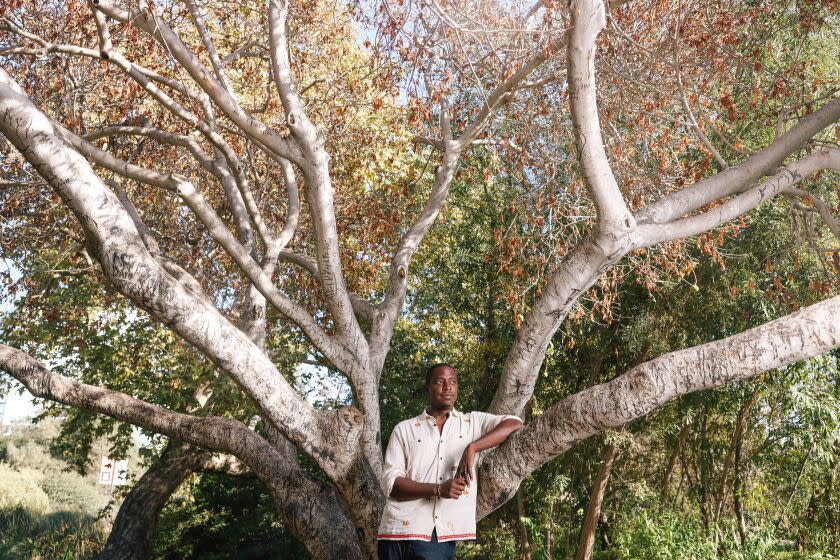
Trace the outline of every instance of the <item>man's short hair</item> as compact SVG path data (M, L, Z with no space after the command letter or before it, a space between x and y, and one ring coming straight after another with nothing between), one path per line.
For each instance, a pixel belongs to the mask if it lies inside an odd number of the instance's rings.
M454 371L454 367L450 364L443 362L439 362L441 363L436 363L428 367L426 374L425 384L431 383L430 382L433 374L436 369L444 367L448 367Z

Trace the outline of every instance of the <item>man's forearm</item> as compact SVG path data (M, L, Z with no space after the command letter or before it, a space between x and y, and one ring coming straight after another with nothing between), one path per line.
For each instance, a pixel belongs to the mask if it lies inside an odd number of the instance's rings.
M469 446L473 451L478 452L495 447L507 440L510 435L523 428L524 425L519 419L509 418L502 421L494 428L479 438L472 442Z
M405 477L397 477L394 482L391 492L390 497L400 500L410 500L436 496L438 491L438 485L429 483L420 483Z

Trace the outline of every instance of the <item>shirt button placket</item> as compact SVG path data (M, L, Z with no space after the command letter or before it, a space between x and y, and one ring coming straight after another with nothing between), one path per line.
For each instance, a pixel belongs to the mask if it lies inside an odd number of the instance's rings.
M437 466L437 472L439 480L442 480L442 475L443 445L444 440L443 439L441 430L436 429L435 431L438 438L438 447L437 452L439 459ZM437 511L437 502L436 500L434 515L434 524L436 528L439 517ZM447 424L444 424L443 431L446 431Z
M433 528L436 527L436 521L438 518L437 511L437 507L440 499L439 496L436 496L434 501L433 510ZM437 453L440 456L441 451L440 446L440 431L438 430L436 421L433 426L434 432L438 440L438 444ZM439 481L442 479L440 469L440 460L437 466L436 473L438 476Z

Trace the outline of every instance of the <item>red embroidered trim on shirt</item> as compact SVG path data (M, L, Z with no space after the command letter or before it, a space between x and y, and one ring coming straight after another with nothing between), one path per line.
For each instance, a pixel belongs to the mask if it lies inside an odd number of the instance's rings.
M378 534L376 539L385 540L394 540L417 539L422 539L427 541L431 541L431 535L415 534Z

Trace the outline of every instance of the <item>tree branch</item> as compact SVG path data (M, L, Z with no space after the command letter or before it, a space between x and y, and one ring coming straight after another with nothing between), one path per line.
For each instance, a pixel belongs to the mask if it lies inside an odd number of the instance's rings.
M552 274L529 311L517 333L512 346L506 357L498 387L488 410L492 413L521 415L533 392L549 343L562 322L577 302L580 296L588 290L605 270L622 258L632 246L632 238L625 236L618 238L603 235L593 232L578 245L573 248Z
M267 4L272 76L285 111L287 124L300 149L305 152L311 147L323 142L320 132L305 112L302 101L296 90L292 74L286 32L286 21L288 9L288 4L286 0L268 0Z
M249 280L271 304L299 327L318 350L339 367L351 370L356 367L356 358L339 343L331 338L304 309L277 290L268 273L253 258L246 249L230 232L212 207L190 182L176 174L166 174L133 165L117 158L81 138L53 122L60 135L84 155L96 163L122 176L171 191L179 195L204 225L213 238L233 259ZM278 248L274 249L279 256L307 267L313 266L303 257ZM357 295L355 307L366 316L370 316L370 310Z
M641 224L637 230L640 246L645 247L694 235L713 229L726 223L766 202L778 194L786 192L808 176L824 169L840 170L840 149L831 149L810 155L785 167L769 179L710 210L698 215L681 219L665 224Z
M187 148L199 165L205 170L218 176L218 171L214 163L192 136L171 133L149 126L138 126L113 125L103 127L80 138L90 143L102 138L111 138L115 136L143 136L167 144ZM81 146L80 142L73 140L68 137L75 146Z
M325 140L320 130L308 117L295 87L292 75L285 27L288 6L285 0L268 0L268 24L273 78L286 114L287 123L299 150L304 155L297 162L304 176L304 186L312 217L318 267L321 277L321 287L339 336L358 358L359 363L365 363L368 357L369 347L356 318L342 269L340 255L328 155L324 149ZM367 372L353 367L346 370L352 383L358 388ZM374 403L367 403L363 408L368 409ZM366 401L362 394L358 396L362 401Z
M817 212L824 221L836 238L840 241L840 219L833 214L830 206L825 201L809 192L790 186L784 188L783 192L789 195L797 197L801 199L807 203L811 204L816 208Z
M50 371L38 361L19 349L0 344L0 368L23 384L33 396L50 400L62 404L81 408L112 417L166 436L211 450L234 454L241 457L253 457L255 450L265 447L265 441L259 442L259 436L237 420L219 417L199 417L180 413L104 388L85 384Z
M520 85L551 56L552 49L559 45L555 42L551 47L540 51L538 55L528 60L518 69L496 86L489 94L478 114L457 139L452 139L447 118L441 118L441 140L415 136L413 141L431 145L443 151L444 155L440 166L436 168L435 179L431 192L418 218L401 240L392 260L389 273L388 288L382 302L377 306L371 335L372 361L380 370L388 351L395 322L404 302L407 286L408 267L413 256L423 239L434 223L448 195L449 187L457 169L461 153L472 144L486 127L498 108L507 103ZM445 100L442 105L442 116L448 112Z
M299 442L308 452L318 454L322 434L316 427L318 415L291 387L268 358L246 336L219 314L217 310L173 279L147 251L130 217L112 192L105 187L82 156L68 147L58 135L47 117L34 106L20 87L4 70L0 69L0 130L59 195L78 218L85 232L88 251L98 259L106 275L122 293L198 348L233 378L254 401L268 420L276 424L293 441Z
M202 15L199 8L194 0L184 0L188 7L194 24L210 59L216 77L219 82L231 97L234 95L223 66L223 62L219 57L218 53L204 24Z
M341 343L329 336L326 332L309 314L305 309L278 291L269 276L233 236L209 204L190 182L180 179L176 175L175 179L178 183L178 194L205 226L211 235L233 259L254 285L273 306L297 325L306 335L315 347L342 369L353 371L357 364L355 355L343 347Z
M106 169L123 177L172 192L177 192L178 183L174 178L174 174L163 173L156 170L145 168L132 164L113 155L109 152L100 148L83 138L68 130L58 123L50 119L50 123L55 132L60 138L86 158ZM209 159L204 162L209 164Z
M173 56L190 75L198 86L208 95L227 117L231 119L242 131L260 141L261 145L265 146L278 155L297 163L300 159L300 154L285 136L281 135L245 111L223 86L217 82L200 61L162 20L151 13L118 9L110 0L95 0L96 7L112 19L135 26L150 35Z
M662 198L656 202L639 210L634 216L639 224L660 224L667 223L726 196L735 193L759 179L778 166L790 155L820 131L840 119L840 96L829 102L818 110L805 117L797 124L769 145L742 162L690 186Z
M681 64L680 66L679 55L680 31L682 19L681 14L681 4L678 9L678 12L674 34L674 44L673 51L675 71L679 96L689 121L690 126L700 141L709 151L713 156L721 169L727 169L729 166L716 148L711 142L699 126L686 96L682 79Z
M568 62L569 98L573 125L582 172L593 198L597 213L599 229L603 232L629 233L633 226L633 219L626 205L607 158L602 138L597 106L595 72L595 40L607 23L602 0L573 0L570 7L572 27L569 32L567 52Z
M521 480L536 469L582 440L610 428L618 428L653 411L675 397L697 391L718 387L816 356L840 347L840 295L757 327L724 339L670 353L644 363L607 383L593 386L559 402L547 410L541 417L513 436L484 461L481 476L482 485L479 498L479 515L484 516L512 497Z

